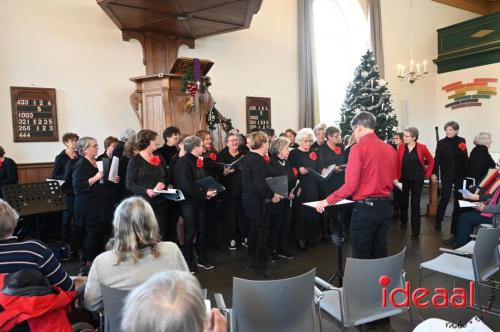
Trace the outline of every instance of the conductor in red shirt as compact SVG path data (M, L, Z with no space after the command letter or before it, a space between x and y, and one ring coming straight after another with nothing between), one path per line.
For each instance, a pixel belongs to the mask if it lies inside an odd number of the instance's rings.
M352 197L355 202L352 215L351 225L352 249L353 257L361 259L371 259L387 257L387 241L389 217L389 205L395 177L396 151L388 144L379 139L375 134L376 120L373 114L368 112L361 112L351 121L352 133L358 143L352 146L348 160L345 177L345 184L319 203L316 208L318 212L322 213L326 207L346 198Z

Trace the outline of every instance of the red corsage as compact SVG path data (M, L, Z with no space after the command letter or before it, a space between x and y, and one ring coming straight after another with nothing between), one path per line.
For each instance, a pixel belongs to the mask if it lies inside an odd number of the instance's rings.
M314 151L310 153L309 156L310 159L315 161L316 159L317 161L317 156L316 151L315 153Z
M5 160L0 160L0 168L3 167L4 161Z
M459 144L458 147L460 150L464 151L468 148L467 147L466 143L463 142Z
M211 160L216 161L217 159L217 155L214 153L210 153L208 156Z
M149 158L149 163L154 166L159 166L161 164L161 160L159 156L153 155L153 156Z
M337 146L336 145L333 149L333 152L338 155L341 153L341 148Z
M202 168L204 167L204 163L203 158L198 158L196 162L196 167L198 168Z
M299 175L299 173L296 167L293 167L292 170L295 177L298 177Z
M263 158L266 163L266 164L270 164L271 161L269 156L268 155L264 155Z

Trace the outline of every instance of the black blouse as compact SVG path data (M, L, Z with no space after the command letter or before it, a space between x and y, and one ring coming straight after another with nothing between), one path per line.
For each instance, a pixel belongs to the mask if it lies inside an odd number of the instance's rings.
M418 157L416 146L410 152L406 144L405 149L403 156L402 163L401 179L405 181L410 181L423 180L425 177L424 169L423 169Z
M61 153L56 156L54 163L53 171L52 173L51 178L61 180L63 180L68 162L72 159L66 154L65 150L64 149Z
M477 184L485 177L489 169L497 167L496 166L495 162L489 153L487 147L482 145L477 145L471 152L467 167L467 175L475 179Z
M437 142L433 174L438 174L439 169L441 172L441 178L446 181L450 181L460 179L465 176L468 159L467 151L459 148L459 144L465 144L465 139L458 136L451 138L445 137Z
M343 165L347 162L343 146L340 144L336 145L340 151L339 155L329 147L327 142L319 147L317 151L319 159L319 166L320 170L327 168L333 164L338 165ZM319 184L323 195L328 195L339 188L344 184L345 179L345 172L344 171L336 173L334 171L327 180Z
M226 189L225 195L237 196L241 196L241 175L240 162L236 162L233 168L234 172L227 175L220 175L220 182ZM238 151L237 155L233 156L228 152L230 151L226 148L219 153L217 157L217 161L226 164L230 164L237 160L244 155ZM222 168L221 174L223 170Z
M94 195L99 193L100 189L100 183L98 182L90 185L88 180L94 176L98 173L98 169L86 158L82 157L76 163L73 169L72 179L73 189L76 196Z
M206 172L203 167L197 167L198 158L191 153L188 153L177 160L174 167L174 185L176 189L180 189L183 193L186 200L180 203L188 203L194 201L204 200L206 197L207 190L199 187L195 184L195 181L207 177Z
M157 166L151 164L147 161L139 154L130 159L127 169L126 182L126 189L137 195L140 195L152 203L154 201L161 201L160 196L158 196L152 199L147 196L147 189L154 189L158 182L163 182L166 186L168 183L168 171L165 162L161 156L159 156L161 163Z
M251 151L245 155L241 162L242 182L242 194L243 208L247 217L253 219L257 219L263 217L265 214L265 200L273 198L274 194L267 184L265 180L270 174L269 167L266 163L261 155Z
M1 188L2 190L2 186L12 184L17 184L18 180L17 166L15 162L10 158L5 157L5 158L0 169L0 196L2 195Z
M302 202L303 201L307 202L308 201L317 200L319 195L318 190L318 185L315 177L309 173L305 174L300 174L299 170L301 166L305 168L310 168L320 173L320 169L318 153L315 151L309 151L305 152L298 149L294 149L290 151L288 159L292 167L296 168L299 173L299 177L300 183L299 185L302 189L301 195L299 196L298 201Z
M168 164L169 166L171 158L175 155L179 153L179 149L175 146L169 146L165 144L160 148L155 151L156 156L157 155L161 155L165 161L167 166Z

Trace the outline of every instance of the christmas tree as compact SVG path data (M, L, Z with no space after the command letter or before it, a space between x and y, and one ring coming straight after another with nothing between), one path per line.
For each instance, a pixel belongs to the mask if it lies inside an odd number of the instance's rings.
M343 133L346 134L351 132L350 122L359 112L364 111L371 112L376 118L377 123L375 132L378 137L383 140L387 140L392 137L398 125L394 110L391 104L391 94L387 87L387 82L380 77L373 53L368 50L366 54L362 56L360 65L356 68L353 82L347 87L346 96L341 108L341 115L340 128Z

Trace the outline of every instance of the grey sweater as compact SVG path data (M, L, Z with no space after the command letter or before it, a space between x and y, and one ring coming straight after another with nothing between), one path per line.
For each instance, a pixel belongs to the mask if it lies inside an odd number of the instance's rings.
M171 242L161 242L157 244L160 254L156 259L151 253L150 248L143 249L144 256L138 261L134 263L133 259L128 259L117 264L117 256L111 251L107 251L96 257L89 272L84 294L84 303L86 308L91 311L95 311L103 308L101 286L102 284L112 288L131 290L145 281L155 273L174 270L190 271L185 261L181 252L175 243Z

